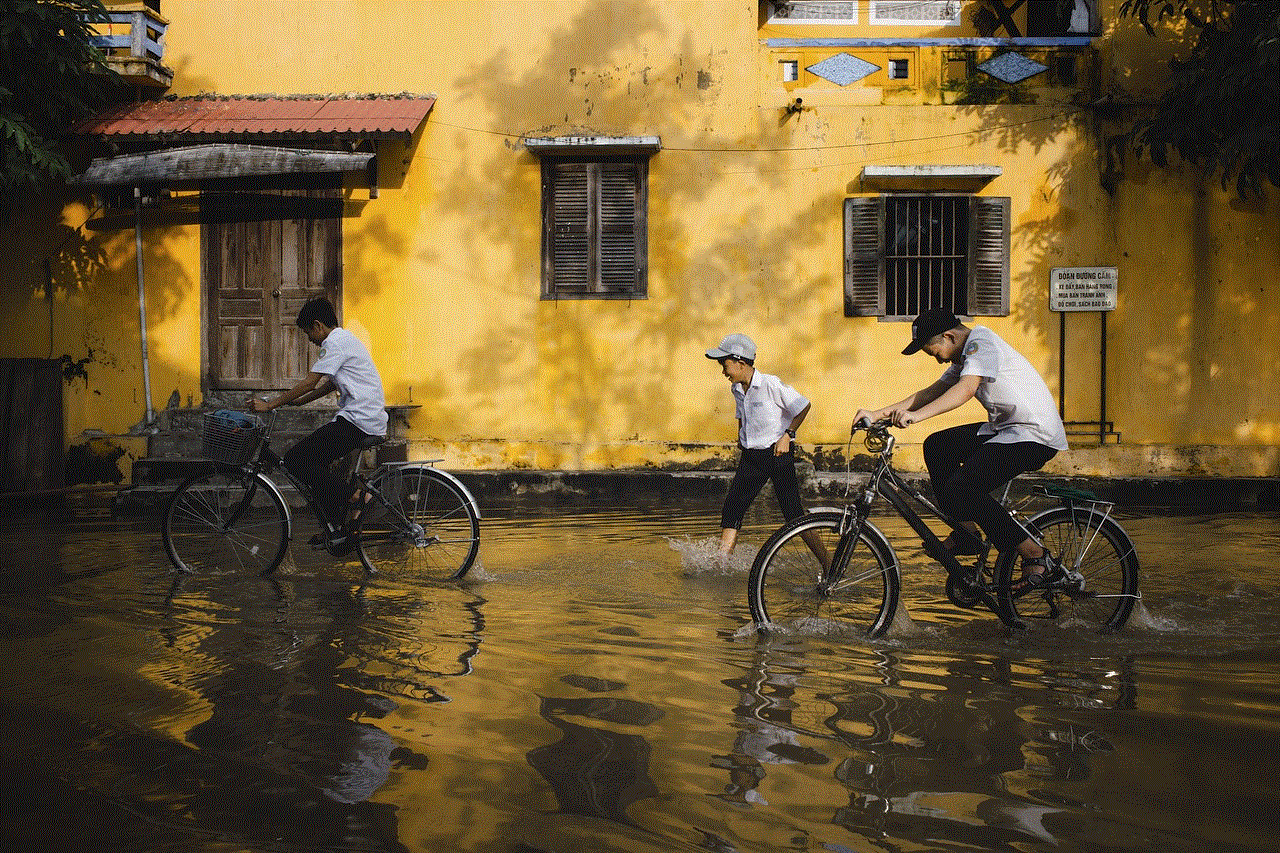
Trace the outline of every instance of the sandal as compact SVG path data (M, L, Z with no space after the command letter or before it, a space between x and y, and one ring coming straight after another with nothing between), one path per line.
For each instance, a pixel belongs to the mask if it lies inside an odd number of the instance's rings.
M1047 552L1039 557L1030 559L1023 558L1021 564L1023 573L1021 578L1011 584L1010 591L1016 595L1047 586L1051 579L1051 569L1052 561Z

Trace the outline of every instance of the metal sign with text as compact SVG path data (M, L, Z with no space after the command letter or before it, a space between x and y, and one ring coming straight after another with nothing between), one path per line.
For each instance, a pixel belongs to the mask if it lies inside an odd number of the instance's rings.
M1111 311L1116 309L1118 288L1118 272L1116 267L1083 267L1079 268L1051 268L1049 303L1050 310L1061 312L1096 311Z

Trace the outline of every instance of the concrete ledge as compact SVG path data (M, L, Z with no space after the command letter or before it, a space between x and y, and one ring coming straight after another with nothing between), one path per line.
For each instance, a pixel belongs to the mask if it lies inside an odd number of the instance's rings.
M733 472L724 470L669 472L646 469L618 469L605 471L554 471L538 470L454 471L482 503L531 498L558 500L647 500L699 496L715 501L722 500ZM1280 506L1280 478L1134 478L1028 475L1021 478L1023 482L1063 485L1086 489L1124 506L1175 507L1213 512L1239 508L1268 508ZM801 466L802 490L808 499L839 500L865 483L867 474L857 473L805 471ZM910 482L925 483L924 474L906 475Z
M724 498L733 470L664 471L648 468L572 471L531 469L463 470L442 465L461 479L483 506L525 501L639 503L696 497L717 504ZM1280 508L1280 477L1111 477L1062 475L1052 472L1026 475L1019 480L1027 484L1055 484L1085 489L1123 506L1173 508L1205 512ZM801 462L800 473L802 490L808 500L838 503L866 482L867 472L818 471ZM114 511L128 516L156 510L177 483L156 480L118 489L113 502ZM928 490L925 474L903 472L904 478Z

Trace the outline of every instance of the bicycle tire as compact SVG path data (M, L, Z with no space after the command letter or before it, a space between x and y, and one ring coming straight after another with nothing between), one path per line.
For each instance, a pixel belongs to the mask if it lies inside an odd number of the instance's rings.
M237 567L265 576L275 570L283 559L290 538L288 511L277 491L261 482L261 475L248 475L239 469L218 466L189 478L178 487L167 505L162 525L162 539L169 559L177 570L189 573L205 573Z
M829 620L849 625L871 638L881 635L891 624L898 602L901 582L896 557L885 536L870 523L865 523L850 553L841 581L831 588L822 582L821 564L805 534L815 535L828 555L835 556L840 541L839 530L842 517L841 512L814 512L789 522L771 536L758 553L749 576L748 599L753 619L763 631L774 625L804 627L807 620Z
M449 580L463 577L473 564L479 548L479 515L471 495L451 478L431 466L396 467L374 485L378 493L362 513L358 550L361 562L369 573L392 573L429 580Z
M1000 604L1006 613L1023 620L1048 621L1095 626L1101 632L1115 631L1123 627L1131 614L1137 595L1139 568L1135 547L1127 534L1115 520L1095 510L1064 506L1043 511L1030 519L1028 525L1069 575L1068 582L1016 593L1012 589L1017 554L1012 551L999 555L995 575Z

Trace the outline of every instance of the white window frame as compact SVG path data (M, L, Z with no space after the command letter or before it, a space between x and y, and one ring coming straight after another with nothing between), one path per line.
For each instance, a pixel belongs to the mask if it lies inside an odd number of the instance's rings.
M770 14L768 23L786 25L856 25L859 20L859 0L799 0L795 3L788 3L783 0L769 0ZM815 7L827 6L832 7L840 6L849 8L851 13L848 17L793 18L777 15L777 8L784 5L801 5Z
M962 22L961 10L964 4L959 0L871 0L868 12L868 24L884 26L960 26ZM937 17L931 18L906 19L889 17L879 17L878 12L882 9L895 9L904 5L923 7L929 4L940 6L953 5L954 12L950 18Z

